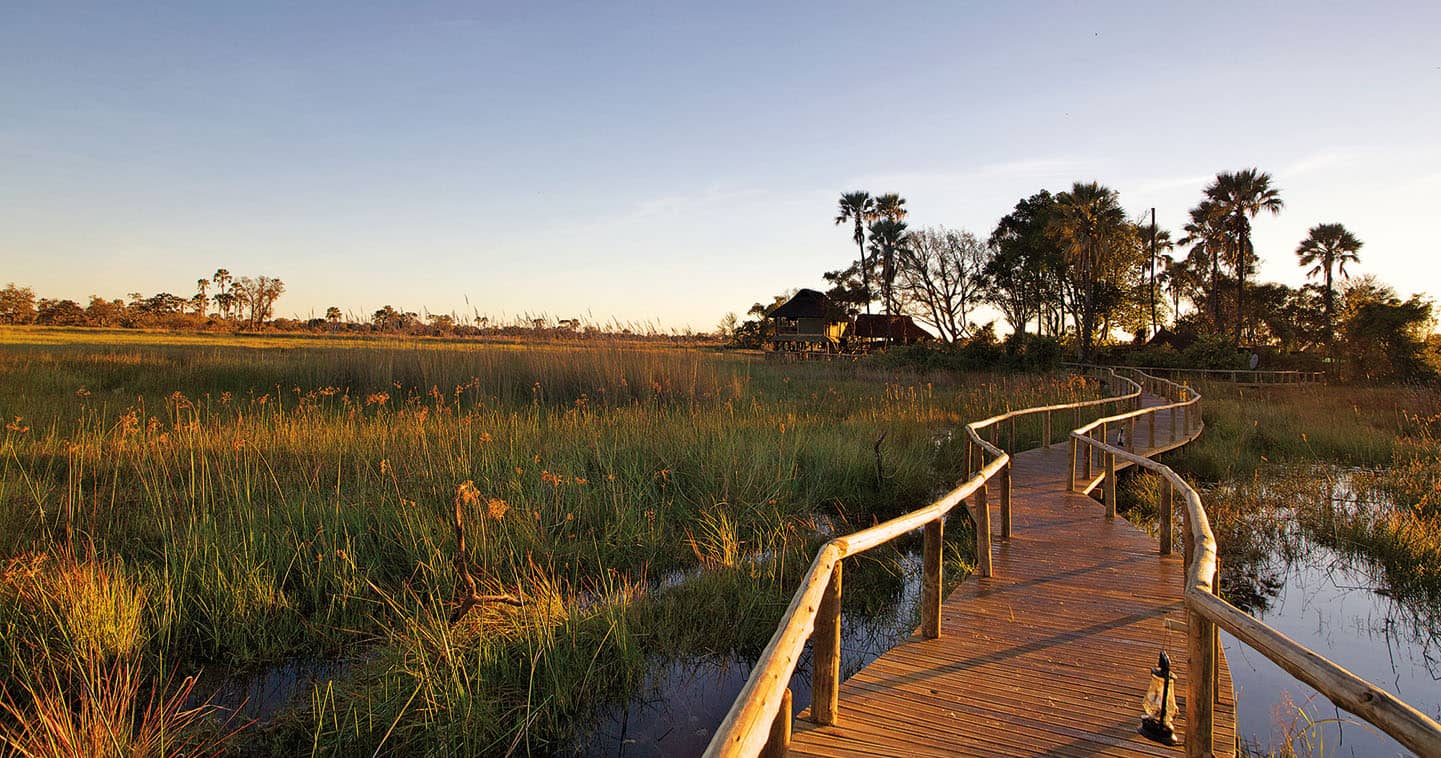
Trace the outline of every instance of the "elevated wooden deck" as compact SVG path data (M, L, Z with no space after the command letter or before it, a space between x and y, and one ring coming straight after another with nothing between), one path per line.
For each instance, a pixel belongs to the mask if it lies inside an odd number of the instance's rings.
M1105 519L1103 506L1087 495L1066 492L1068 446L1064 442L1013 457L1013 536L994 543L994 578L969 578L946 599L942 611L943 635L930 641L917 634L862 669L840 687L839 723L821 727L804 718L796 719L790 749L792 754L824 756L1004 755L1009 756L1184 755L1184 747L1164 747L1138 735L1140 704L1159 651L1168 651L1178 678L1178 730L1185 736L1186 650L1183 565L1181 555L1159 556L1155 539L1120 518ZM1235 745L1235 700L1229 669L1221 656L1215 720L1217 750ZM1146 423L1136 425L1136 451L1171 448L1169 410L1157 413L1155 445ZM1145 405L1161 405L1161 398L1145 396Z

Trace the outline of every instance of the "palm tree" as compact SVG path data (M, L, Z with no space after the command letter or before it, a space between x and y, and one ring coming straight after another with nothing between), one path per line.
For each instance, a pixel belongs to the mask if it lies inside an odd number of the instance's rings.
M1116 239L1126 232L1128 223L1115 191L1094 182L1084 183L1076 182L1070 191L1056 195L1056 212L1049 230L1060 245L1077 276L1082 290L1082 315L1078 346L1078 357L1083 361L1090 360L1096 317L1097 274L1106 251L1117 249Z
M1307 273L1308 278L1323 276L1323 307L1327 344L1330 345L1334 337L1334 298L1333 269L1338 271L1342 277L1350 279L1345 267L1347 263L1359 263L1358 251L1364 243L1340 223L1314 225L1296 251L1300 264L1313 266Z
M191 300L197 307L196 316L204 316L208 302L207 291L210 284L210 280L206 278L199 278L196 283L197 289L197 295Z
M891 316L897 308L893 296L893 283L895 275L895 263L897 255L907 252L909 242L906 224L902 221L883 218L871 224L870 229L871 244L873 252L880 255L882 260L883 298L887 316Z
M339 307L333 306L326 308L325 319L332 324L336 324L342 319L342 313Z
M1207 198L1189 211L1190 220L1183 227L1184 236L1179 240L1179 244L1191 246L1191 255L1201 260L1209 261L1211 271L1209 293L1211 304L1211 324L1213 330L1220 331L1220 302L1219 293L1220 261L1227 244L1223 215L1215 203Z
M1154 208L1152 209L1149 233L1150 248L1147 255L1147 266L1149 278L1149 305L1152 336L1158 330L1157 307L1157 296L1158 266L1162 259L1169 260L1169 256L1164 255L1161 251L1168 251L1174 248L1175 243L1171 239L1171 234L1169 230L1159 230L1156 225Z
M839 213L835 220L837 226L851 220L854 225L853 238L860 250L861 270L866 312L869 316L871 298L868 279L869 267L866 260L866 225L875 220L876 205L874 200L866 191L854 191L843 194L839 201Z
M878 196L875 200L875 216L893 221L901 221L907 214L905 207L906 200L896 193L888 193Z
M1217 175L1216 179L1205 191L1208 198L1214 201L1228 221L1227 226L1231 236L1231 254L1237 277L1237 301L1236 342L1241 342L1244 320L1244 292L1248 261L1255 254L1250 240L1251 220L1263 211L1278 215L1284 206L1279 190L1271 185L1272 176L1253 167L1235 172L1224 172Z

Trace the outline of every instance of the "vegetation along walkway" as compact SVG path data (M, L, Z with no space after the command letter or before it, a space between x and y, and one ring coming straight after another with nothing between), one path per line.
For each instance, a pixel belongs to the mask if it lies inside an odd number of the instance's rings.
M1166 649L1179 680L1177 728L1184 738L1187 667L1183 564L1181 555L1159 555L1156 540L1120 517L1105 517L1105 507L1086 494L1087 480L1068 493L1069 445L1057 444L1012 456L1011 536L995 542L991 576L972 578L959 586L941 606L942 635L932 640L919 633L866 666L839 687L838 723L820 727L805 717L796 720L789 751L802 755L1181 755L1182 748L1162 746L1138 734L1141 703L1159 652ZM1137 453L1148 455L1183 444L1198 433L1173 424L1168 410L1156 412L1155 424L1135 424L1132 441ZM1223 656L1219 658L1214 745L1227 753L1235 743L1235 703L1229 671ZM1153 407L1169 402L1147 393L1141 403Z

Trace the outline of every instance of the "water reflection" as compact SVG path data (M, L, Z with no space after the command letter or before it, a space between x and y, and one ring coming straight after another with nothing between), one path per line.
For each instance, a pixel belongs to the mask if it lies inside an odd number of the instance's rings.
M1328 535L1315 531L1326 519L1313 518L1316 510L1392 507L1370 494L1359 496L1350 488L1346 471L1306 471L1301 482L1309 482L1309 497L1294 480L1279 486L1291 506L1278 505L1269 497L1240 498L1254 508L1224 532L1237 536L1228 552L1226 534L1217 535L1221 549L1222 588L1228 599L1286 635L1397 696L1434 718L1441 718L1441 613L1423 594L1392 587L1383 571L1376 564L1323 543ZM1223 634L1224 644L1236 685L1243 741L1262 752L1284 751L1289 738L1292 747L1337 756L1409 755L1404 748L1290 676L1256 652ZM1236 533L1249 528L1254 539L1244 539ZM1258 521L1271 521L1270 528L1255 528Z
M733 654L688 657L680 660L655 660L642 695L627 704L602 713L593 732L586 736L573 754L583 756L679 756L701 754L748 677L754 662ZM846 602L842 615L842 677L848 677L911 635L919 623L920 565L918 554L910 551L889 567L868 566L860 562L848 568ZM811 661L808 647L801 657L790 683L795 714L809 706L811 687Z

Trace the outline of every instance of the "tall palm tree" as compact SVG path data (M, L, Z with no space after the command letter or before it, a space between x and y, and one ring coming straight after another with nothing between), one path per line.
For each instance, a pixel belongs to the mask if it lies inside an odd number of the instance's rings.
M860 250L861 269L866 312L869 316L871 298L868 279L869 269L866 258L866 225L876 219L876 203L867 191L855 191L843 194L839 201L839 213L835 220L836 226L851 220L854 225L853 238Z
M1078 357L1083 361L1089 360L1092 354L1096 315L1095 305L1098 276L1106 252L1117 249L1116 239L1126 232L1128 223L1115 191L1095 182L1084 183L1076 182L1070 191L1056 195L1056 212L1050 227L1051 233L1061 246L1079 281L1082 298L1081 328L1078 343Z
M888 193L878 196L875 200L875 216L893 221L901 221L907 214L905 207L906 200L897 193Z
M1220 332L1220 300L1219 295L1220 261L1227 244L1227 238L1223 215L1216 203L1208 199L1203 201L1189 211L1189 222L1182 227L1184 235L1178 243L1192 247L1190 255L1209 262L1211 273L1209 285L1209 298L1211 302L1211 325L1213 330Z
M1152 336L1158 330L1157 307L1157 297L1158 267L1164 259L1169 261L1169 256L1164 255L1163 251L1168 251L1174 248L1175 244L1171 239L1171 234L1169 230L1161 230L1156 227L1154 210L1153 208L1150 228L1146 230L1150 246L1147 255L1147 266L1149 278L1149 305Z
M1323 276L1323 307L1327 344L1330 345L1334 338L1334 295L1333 270L1338 271L1343 278L1350 278L1345 268L1347 263L1355 264L1359 262L1358 252L1364 243L1340 223L1330 223L1315 225L1310 229L1307 238L1301 242L1296 251L1300 264L1313 266L1307 273L1308 278Z
M1231 235L1231 253L1237 276L1237 299L1236 342L1241 342L1244 321L1244 290L1249 259L1255 255L1250 236L1251 220L1264 210L1276 216L1284 206L1279 190L1271 185L1271 175L1254 168L1220 173L1212 184L1206 188L1206 196L1215 202L1228 220L1227 225Z
M882 264L882 275L883 299L887 316L892 316L897 309L893 294L893 283L896 270L895 263L897 254L907 253L909 242L906 222L883 218L871 224L870 229L871 244L873 252L881 256Z

